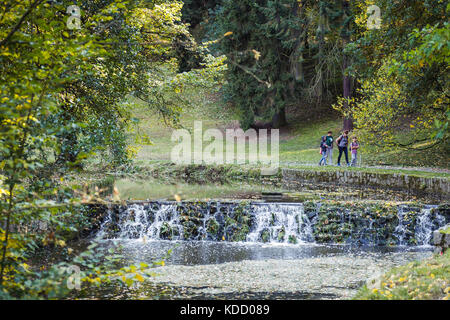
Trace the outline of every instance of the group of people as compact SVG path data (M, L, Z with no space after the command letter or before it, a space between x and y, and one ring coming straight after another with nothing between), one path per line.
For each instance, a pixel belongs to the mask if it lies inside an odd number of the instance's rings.
M320 153L322 156L318 166L327 165L327 163L332 164L333 152L334 143L336 143L339 149L339 153L337 165L341 167L341 158L344 153L347 166L357 166L357 158L358 150L360 146L358 142L357 137L353 137L351 143L349 143L349 137L348 135L349 131L345 131L334 141L333 134L330 130L327 135L322 137L320 147ZM351 163L349 162L348 151L350 145L351 157Z

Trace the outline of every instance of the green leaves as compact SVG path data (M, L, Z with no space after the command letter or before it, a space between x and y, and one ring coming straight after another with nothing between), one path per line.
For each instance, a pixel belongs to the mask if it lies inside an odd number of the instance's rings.
M56 246L63 249L74 232L85 227L86 219L83 212L70 207L75 201L73 189L61 187L59 177L70 169L80 169L94 151L106 152L105 160L115 165L130 161L127 151L127 134L129 112L120 103L131 92L149 92L149 81L154 61L163 62L170 58L172 37L186 32L179 23L181 3L175 2L153 7L152 16L141 14L133 1L110 0L106 1L86 1L81 4L82 25L80 30L68 30L66 8L74 2L67 0L57 2L6 0L0 3L0 105L0 227L0 291L3 296L56 298L67 294L67 289L60 285L66 275L67 264L55 264L44 272L31 272L22 265L38 246ZM112 253L105 255L101 248L91 247L72 261L80 265L84 283L98 283L120 275L117 264L122 257ZM145 42L152 39L138 27L151 26L152 32L161 33L169 43L153 44ZM140 269L135 268L134 277L141 282Z
M354 58L354 74L358 76L362 87L358 91L358 99L351 102L351 109L359 135L366 143L378 149L388 149L392 151L394 147L420 151L442 146L445 150L448 137L448 90L447 85L449 73L450 28L444 13L446 8L445 2L425 1L409 1L407 6L402 6L407 2L394 3L390 1L380 0L374 2L382 9L383 28L368 33L361 24L364 24L365 9L369 5L369 1L357 1L354 7L361 11L357 14L356 20L361 28L357 39L352 46L346 46Z

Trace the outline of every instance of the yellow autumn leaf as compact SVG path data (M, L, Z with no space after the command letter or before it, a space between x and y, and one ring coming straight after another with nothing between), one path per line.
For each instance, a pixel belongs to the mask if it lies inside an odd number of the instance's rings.
M120 195L119 191L115 186L113 189L113 200L116 201L120 201Z
M64 240L58 240L57 239L56 244L62 247L65 247L66 244Z
M144 280L143 276L140 274L136 274L135 278L140 282L143 282Z
M256 60L259 60L261 56L261 53L258 51L253 49L252 51Z

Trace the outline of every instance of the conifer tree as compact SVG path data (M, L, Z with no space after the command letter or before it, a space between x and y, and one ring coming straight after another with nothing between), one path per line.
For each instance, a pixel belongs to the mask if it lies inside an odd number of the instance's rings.
M301 53L303 49L301 12L302 8L298 1L290 0L261 0L257 1L224 1L224 14L222 18L222 29L234 33L225 40L222 48L228 57L230 65L227 91L232 101L240 108L242 117L241 125L246 128L252 125L257 116L266 121L271 121L272 126L277 128L286 124L285 109L290 105L301 99L301 88L303 80Z

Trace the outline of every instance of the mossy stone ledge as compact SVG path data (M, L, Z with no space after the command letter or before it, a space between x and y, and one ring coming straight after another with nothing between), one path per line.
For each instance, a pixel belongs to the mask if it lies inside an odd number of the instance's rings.
M383 202L367 202L308 201L302 204L278 204L298 207L299 213L296 217L297 228L310 228L307 237L300 238L287 232L286 225L281 225L275 213L272 213L272 220L267 222L267 227L257 229L257 213L254 207L269 205L264 203L237 202L212 202L148 202L130 203L126 206L122 205L103 207L107 214L98 206L92 208L99 221L102 220L101 227L106 239L116 239L121 232L123 221L135 221L134 210L143 209L146 223L151 224L163 204L173 206L173 212L167 214L171 222L165 220L159 229L159 238L165 240L198 240L240 242L247 241L247 237L250 233L259 231L257 241L264 242L274 241L291 243L308 242L338 244L376 245L380 246L399 245L418 245L418 233L423 223L422 218L425 211L427 216L427 228L433 231L450 222L449 208L448 204L433 207L419 204L399 204ZM139 238L140 228L131 237Z

